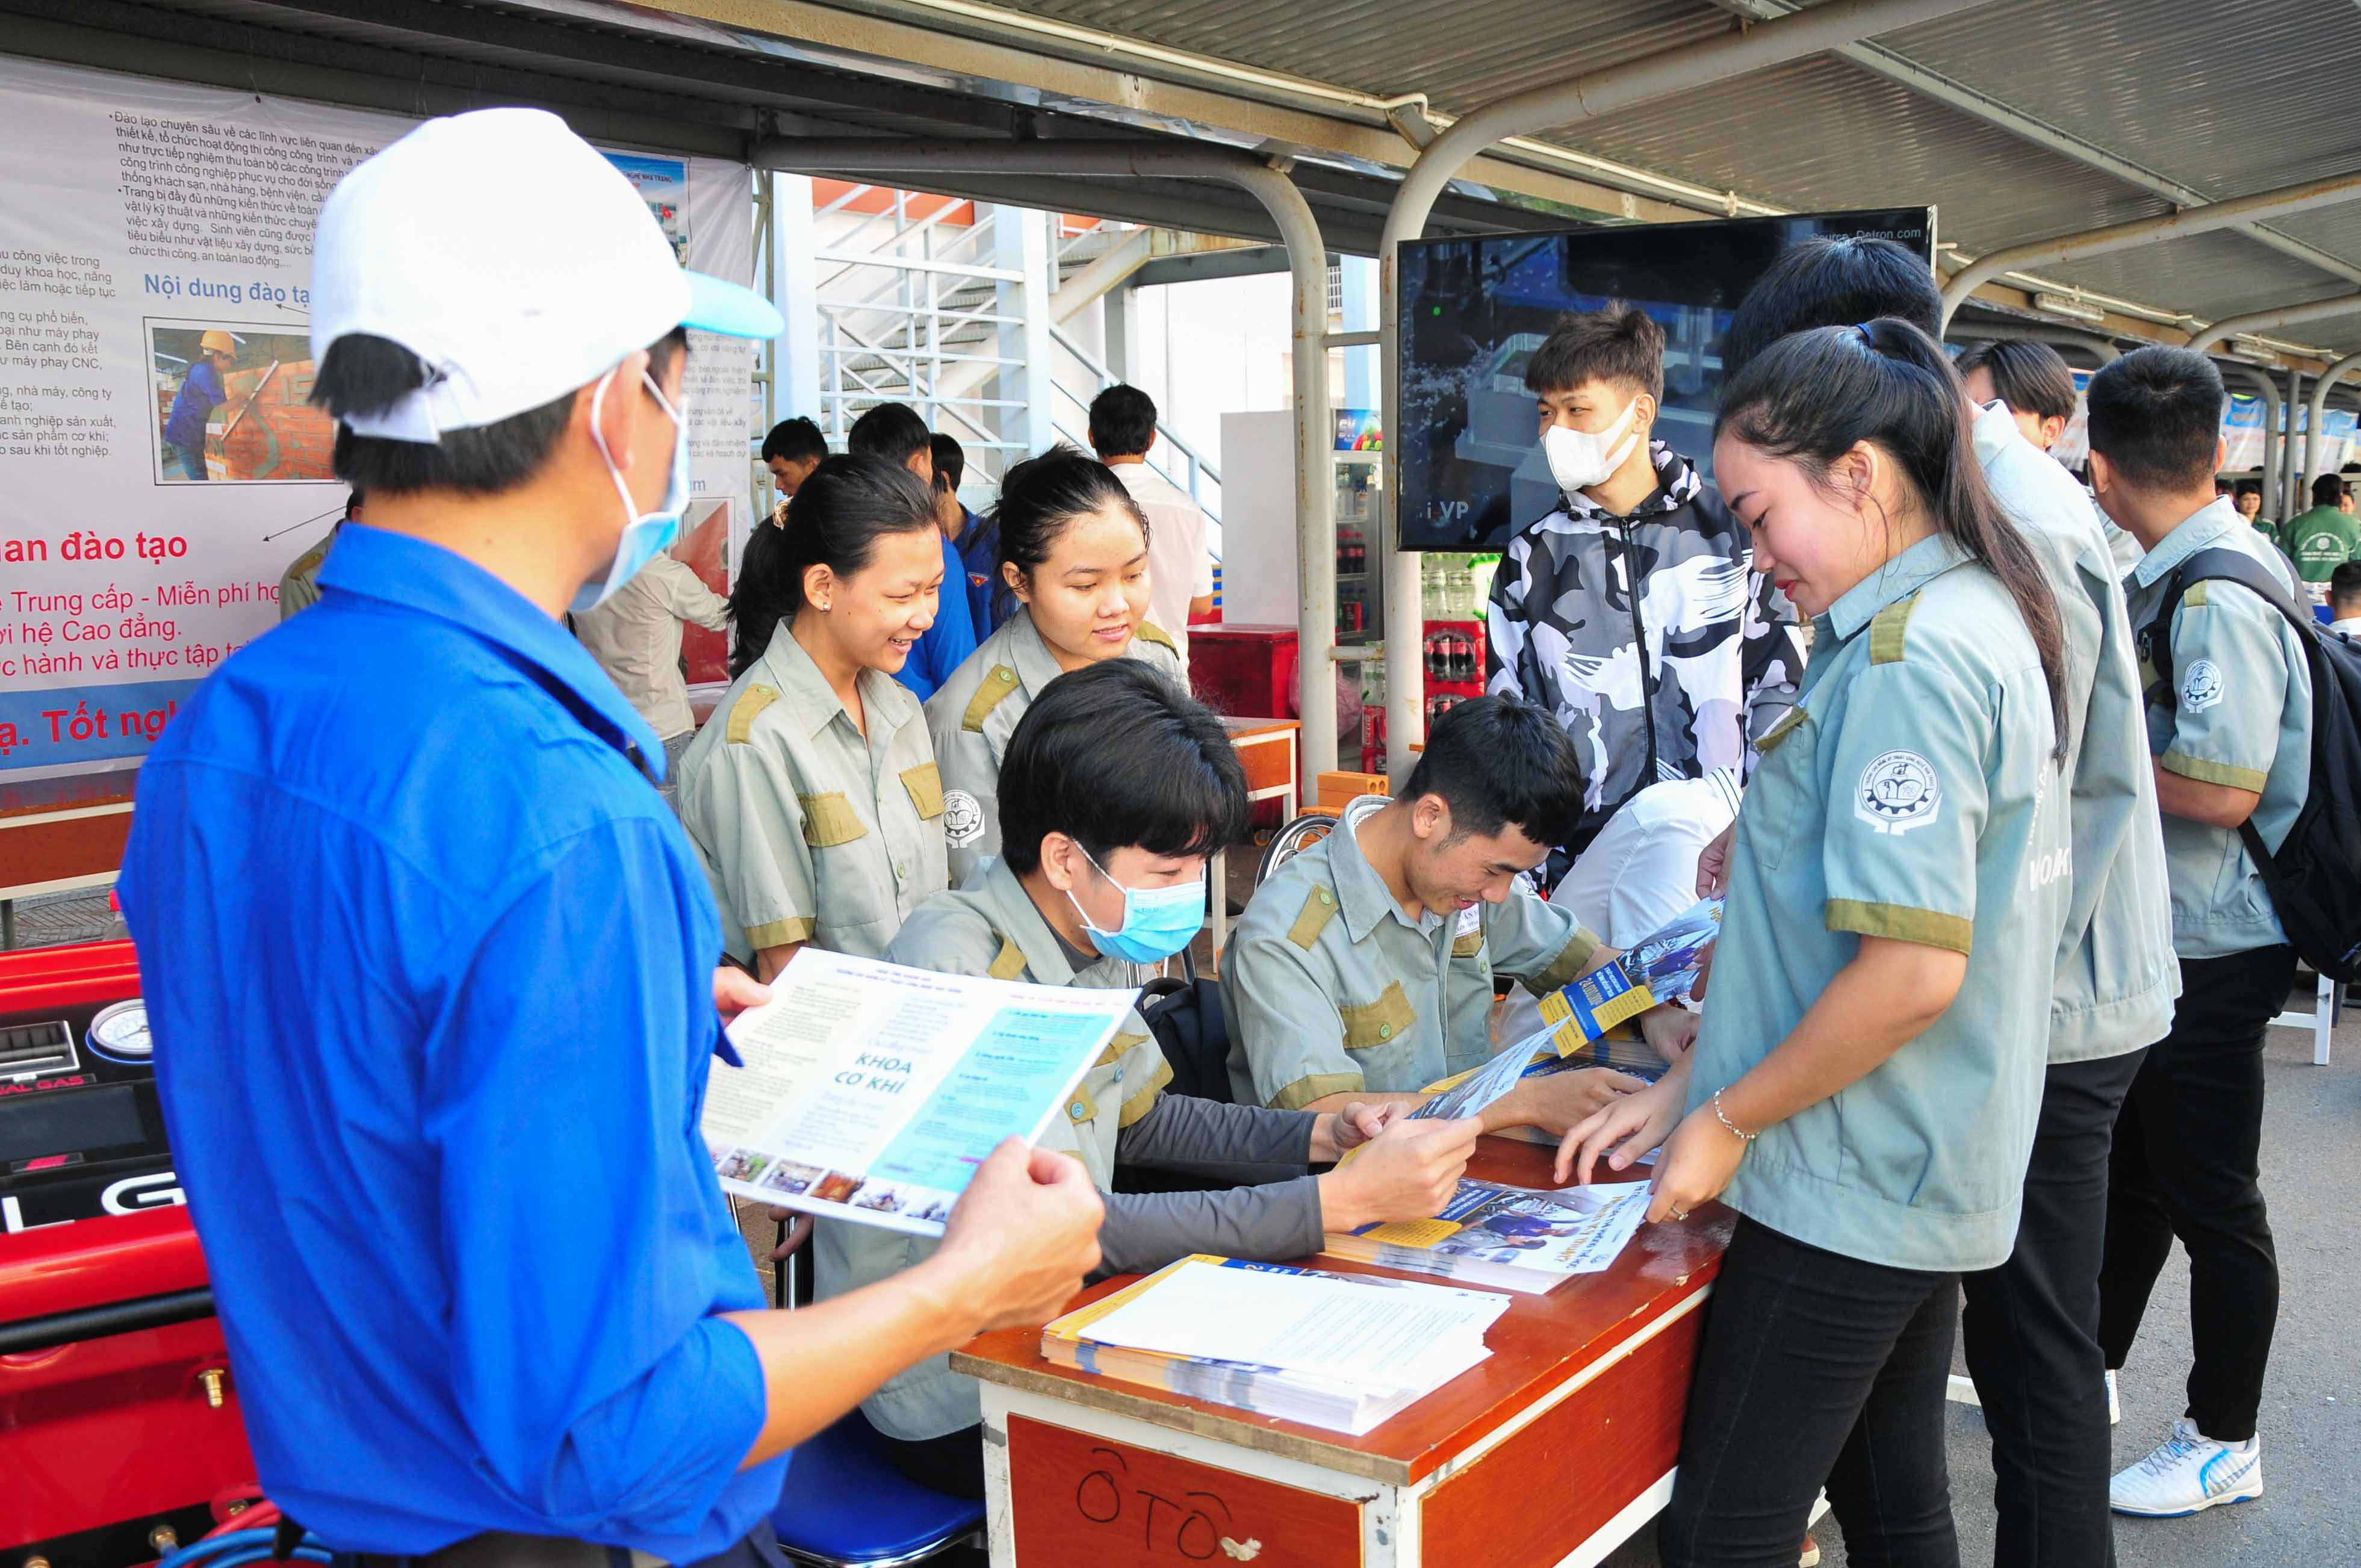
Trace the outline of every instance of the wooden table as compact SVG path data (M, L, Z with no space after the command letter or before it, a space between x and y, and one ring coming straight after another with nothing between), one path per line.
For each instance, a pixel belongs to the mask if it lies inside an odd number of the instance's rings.
M1300 810L1297 751L1301 724L1297 719L1224 717L1221 720L1246 771L1249 805L1270 799L1282 802L1279 827L1293 819ZM1213 894L1210 901L1209 917L1216 955L1225 944L1228 917L1226 904L1226 850L1215 851L1209 871Z
M1598 1563L1661 1509L1668 1497L1706 1297L1735 1222L1728 1210L1709 1204L1684 1223L1644 1226L1609 1271L1571 1280L1546 1296L1520 1295L1487 1335L1490 1358L1360 1439L1064 1368L1040 1357L1038 1331L984 1335L951 1365L982 1381L991 1562L994 1568L1148 1568L1151 1565L1250 1561L1261 1568L1583 1568ZM1549 1188L1551 1147L1486 1136L1470 1170L1482 1179ZM1325 1258L1317 1266L1343 1272L1389 1272ZM1077 1305L1127 1284L1128 1277L1087 1290Z

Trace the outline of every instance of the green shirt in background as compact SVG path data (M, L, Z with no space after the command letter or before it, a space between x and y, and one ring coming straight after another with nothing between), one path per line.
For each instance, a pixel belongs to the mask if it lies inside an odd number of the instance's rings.
M1855 1083L1760 1133L1722 1199L1755 1222L1807 1245L1889 1267L1949 1272L1997 1266L2012 1252L2048 1053L2053 981L2074 868L2044 672L2014 600L1991 574L1939 536L1918 543L1841 598L1818 621L1797 707L1767 735L1738 821L1724 919L1690 1085L1693 1108L1739 1079L1781 1044L1869 935L1946 948L1966 956L1967 972L1953 1002L1932 1025Z
M2165 687L2152 658L2143 667L2149 748L2162 769L2197 781L2252 791L2261 796L2251 819L2267 846L2276 850L2290 828L2309 789L2312 691L2309 667L2296 634L2277 610L2241 585L2217 580L2191 585L2173 611L2169 630L2174 687ZM2221 957L2286 940L2266 887L2235 831L2167 814L2162 818L2176 948L2182 959ZM2179 525L2145 556L2128 582L2131 622L2144 635L2158 613L2173 570L2200 550L2221 544L2260 559L2287 583L2287 568L2279 553L2258 543L2227 502L2216 500Z
M2336 566L2361 556L2361 520L2335 506L2316 506L2290 520L2281 527L2276 541L2293 561L2301 579L2307 583L2327 583Z
M1256 893L1221 958L1221 991L1233 1041L1228 1065L1236 1102L1293 1110L1329 1094L1361 1091L1413 1092L1490 1058L1494 971L1522 981L1538 996L1570 981L1599 944L1569 909L1544 902L1520 883L1501 905L1479 902L1452 917L1430 912L1412 922L1358 848L1356 824L1389 802L1367 795L1348 806L1332 832L1282 865Z

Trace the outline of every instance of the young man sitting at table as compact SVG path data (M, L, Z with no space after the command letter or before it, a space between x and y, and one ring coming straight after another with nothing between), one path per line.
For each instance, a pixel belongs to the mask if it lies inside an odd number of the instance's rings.
M1243 770L1218 718L1140 661L1112 658L1051 680L1016 727L1003 762L998 803L1003 848L961 888L937 894L912 913L884 953L886 960L927 970L1055 985L1136 988L1202 928L1208 854L1244 837L1249 814ZM1144 1022L1132 1013L1039 1142L1078 1158L1102 1190L1107 1215L1099 1237L1104 1273L1147 1272L1200 1251L1269 1262L1319 1252L1324 1232L1434 1215L1451 1196L1479 1130L1474 1119L1393 1122L1397 1109L1343 1103L1317 1113L1162 1094L1172 1075ZM937 1355L894 1378L861 1406L897 1468L918 1483L961 1496L983 1496L981 1406L975 1385ZM924 1261L935 1242L853 1223L822 1222L817 1229L818 1294L824 1299L885 1279ZM1115 1192L1116 1166L1181 1168L1237 1185L1209 1192ZM1307 1174L1367 1141L1367 1153L1343 1168Z
M1583 781L1572 741L1545 710L1510 694L1497 694L1460 705L1438 721L1400 798L1363 797L1348 806L1333 832L1281 866L1255 894L1222 958L1221 989L1232 1036L1230 1074L1239 1102L1328 1111L1354 1099L1417 1102L1424 1085L1483 1063L1492 1051L1496 973L1543 995L1616 958L1568 909L1542 901L1524 881L1569 834L1582 809ZM1531 1080L1486 1112L1488 1127L1527 1124L1555 1132L1641 1083L1628 1075L1596 1068ZM1695 1016L1660 1007L1642 1020L1651 1043L1671 1057L1695 1035Z

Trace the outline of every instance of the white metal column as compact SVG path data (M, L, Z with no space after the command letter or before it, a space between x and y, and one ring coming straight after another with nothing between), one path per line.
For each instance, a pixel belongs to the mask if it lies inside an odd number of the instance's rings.
M998 269L1019 277L997 284L998 353L1004 363L999 378L1001 440L1022 447L1009 455L1012 462L1040 453L1054 442L1049 302L1051 287L1048 214L1021 207L990 207Z

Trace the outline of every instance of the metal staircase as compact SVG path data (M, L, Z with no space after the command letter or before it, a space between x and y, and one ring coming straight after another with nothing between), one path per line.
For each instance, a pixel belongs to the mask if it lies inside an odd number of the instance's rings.
M1226 243L1106 222L1073 229L1054 214L1018 207L950 203L882 187L855 184L813 208L807 276L815 278L818 423L834 447L862 411L884 401L904 401L968 450L971 470L981 481L995 481L1009 465L1056 439L1086 446L1087 404L1116 378L1066 331L1064 324L1151 258ZM1175 433L1160 425L1154 466L1217 516L1219 472ZM1053 345L1084 371L1081 385L1057 374ZM806 258L782 257L791 269Z

